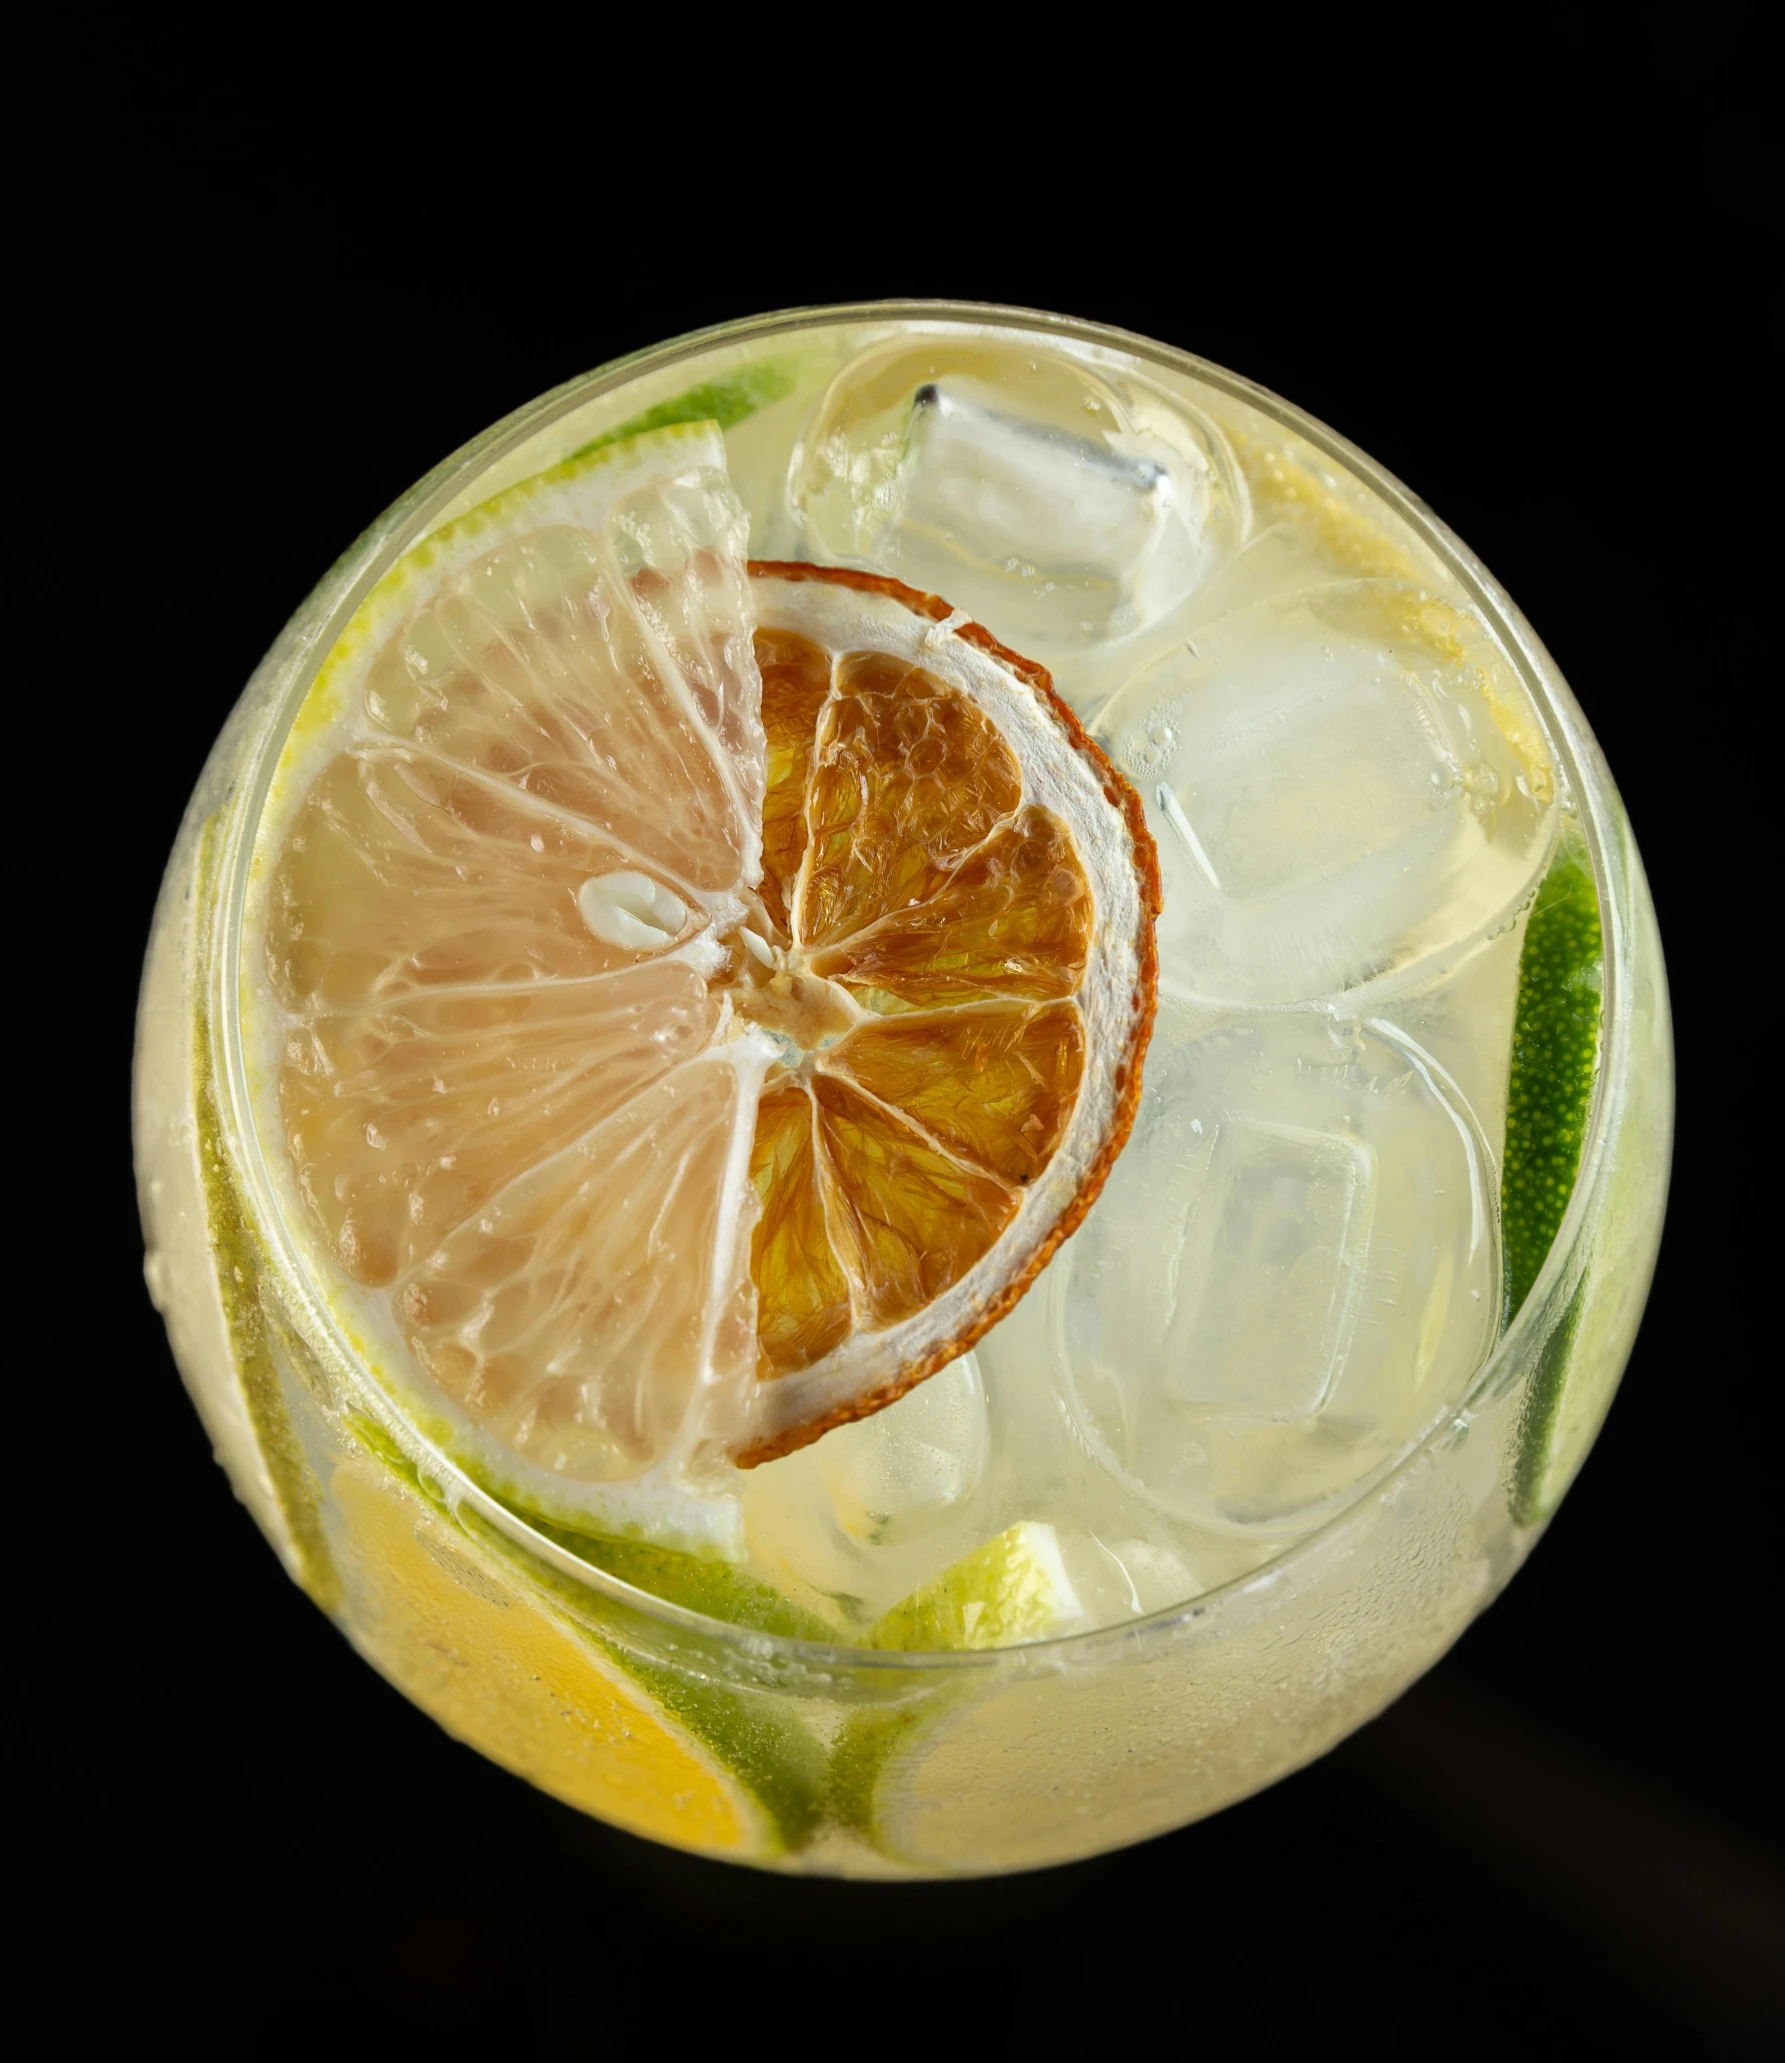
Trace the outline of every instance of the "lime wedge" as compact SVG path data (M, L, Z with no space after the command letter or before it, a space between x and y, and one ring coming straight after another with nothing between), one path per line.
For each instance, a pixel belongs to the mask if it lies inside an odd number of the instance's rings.
M1081 1607L1064 1566L1052 1526L1022 1521L974 1551L887 1612L861 1639L864 1647L922 1651L981 1650L1047 1637L1081 1616ZM903 1787L903 1775L929 1735L972 1691L972 1685L950 1680L940 1685L921 1685L898 1703L861 1709L844 1724L832 1754L828 1800L830 1815L896 1859L899 1846L887 1829Z
M1502 1185L1505 1317L1508 1324L1521 1307L1546 1258L1574 1187L1587 1127L1598 1060L1602 1012L1603 946L1596 890L1585 851L1571 842L1558 854L1536 896L1523 944L1510 1070Z
M1603 942L1597 893L1585 849L1572 840L1564 844L1537 894L1523 944L1510 1069L1502 1189L1505 1319L1509 1324L1525 1301L1552 1247L1579 1172L1597 1072L1603 1010ZM1533 1523L1551 1513L1571 1479L1602 1417L1604 1378L1581 1394L1573 1349L1583 1286L1578 1285L1543 1348L1531 1380L1514 1468L1513 1509L1520 1523Z
M861 1645L871 1648L938 1651L989 1649L1045 1637L1079 1616L1081 1608L1064 1567L1053 1527L1033 1521L1016 1524L962 1559L888 1611L862 1638Z

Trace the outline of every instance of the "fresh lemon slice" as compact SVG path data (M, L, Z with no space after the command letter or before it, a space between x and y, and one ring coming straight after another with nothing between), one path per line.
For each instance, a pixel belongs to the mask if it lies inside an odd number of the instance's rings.
M456 1736L562 1801L643 1836L701 1852L760 1859L802 1844L816 1820L823 1767L822 1751L798 1721L767 1713L736 1690L653 1665L556 1608L533 1566L517 1579L517 1550L490 1529L469 1527L442 1508L382 1442L367 1440L347 1451L331 1471L328 1502L333 1557L353 1638L384 1676Z
M880 1407L959 1353L1011 1304L1090 1204L1131 1123L1153 1007L1156 868L1138 804L1035 670L933 599L866 577L743 563L745 527L715 426L697 423L615 442L516 486L423 541L376 586L328 657L290 735L258 831L246 926L242 1004L252 1092L289 1224L350 1343L420 1432L501 1496L570 1529L741 1559L742 1528L724 1476Z

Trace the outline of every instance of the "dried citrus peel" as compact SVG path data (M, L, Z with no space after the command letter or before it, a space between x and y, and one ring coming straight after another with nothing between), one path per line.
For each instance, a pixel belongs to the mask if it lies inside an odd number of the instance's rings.
M1137 803L1035 669L939 602L884 579L801 566L752 567L769 750L762 894L770 959L740 965L736 1007L783 1034L783 1056L766 1081L752 1169L762 1207L752 1240L762 1379L737 1457L745 1466L805 1443L830 1426L877 1410L964 1350L1010 1307L1089 1206L1131 1123L1152 1012L1156 866ZM803 1019L776 1023L761 994Z

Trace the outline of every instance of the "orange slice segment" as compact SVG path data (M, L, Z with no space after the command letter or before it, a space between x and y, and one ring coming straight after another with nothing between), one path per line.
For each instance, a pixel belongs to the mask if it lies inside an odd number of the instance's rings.
M832 1238L856 1293L858 1328L886 1328L925 1310L991 1248L1016 1212L1017 1200L1007 1185L983 1174L931 1143L901 1115L826 1072L812 1080L817 1128L825 1159Z
M1078 1091L1086 1060L1083 1017L1068 1000L1037 1009L996 1005L865 1026L828 1057L829 1065L911 1119L948 1153L1010 1184L1024 1186L1038 1178L1054 1156Z
M809 842L805 799L818 718L832 691L830 655L796 632L758 632L755 643L762 679L762 708L767 750L767 782L763 813L763 875L760 892L772 919L784 929L788 926L787 901Z
M800 887L800 943L817 947L859 932L888 913L921 905L1020 803L1023 784L1016 759L985 714L965 695L952 691L930 671L895 654L870 650L839 655L804 803L812 854Z
M486 1204L516 1173L597 1126L654 1080L710 1044L719 1008L698 974L684 963L643 966L625 980L473 985L403 996L381 1006L313 1018L289 1047L280 1085L281 1115L293 1167L307 1203L342 1264L360 1282L383 1286L427 1257L436 1242Z
M244 1023L269 1158L299 1254L371 1372L463 1468L510 1500L564 1523L736 1557L743 1542L727 1475L884 1404L961 1351L1016 1299L1090 1203L1131 1122L1153 1007L1156 868L1138 804L1050 690L1047 679L932 598L858 575L743 563L744 526L713 429L659 431L540 475L425 540L378 585L332 651L287 744L260 829L248 907Z
M914 897L859 934L815 956L813 966L879 1007L930 1007L1012 996L1052 999L1073 995L1085 976L1095 901L1067 828L1052 812L1030 806L997 824L974 851L939 881L926 897Z

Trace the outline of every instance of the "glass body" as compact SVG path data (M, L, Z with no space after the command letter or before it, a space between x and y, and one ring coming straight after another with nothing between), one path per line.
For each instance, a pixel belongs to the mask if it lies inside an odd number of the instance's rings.
M454 1734L564 1800L638 1833L759 1866L859 1876L974 1874L1056 1863L1142 1839L1217 1810L1310 1761L1377 1712L1436 1660L1514 1572L1543 1528L1518 1493L1520 1443L1538 1399L1564 1378L1591 1409L1570 1443L1576 1466L1630 1351L1659 1239L1671 1132L1671 1049L1661 953L1643 873L1614 786L1572 695L1529 626L1479 562L1399 484L1318 423L1237 377L1149 341L1043 315L942 304L894 304L763 317L664 345L570 383L487 431L394 505L318 585L251 679L198 784L169 867L148 952L138 1031L135 1125L149 1284L221 1463L288 1570L388 1679ZM1543 713L1598 881L1605 946L1605 1019L1596 1101L1576 1192L1537 1285L1460 1402L1339 1515L1260 1570L1181 1605L1107 1629L987 1653L878 1654L755 1633L671 1604L591 1569L403 1436L283 1241L249 1111L237 1017L240 917L257 813L282 742L318 666L359 601L405 548L453 514L673 396L790 346L844 357L909 323L989 329L1006 343L1037 339L1218 398L1360 484L1484 619Z

